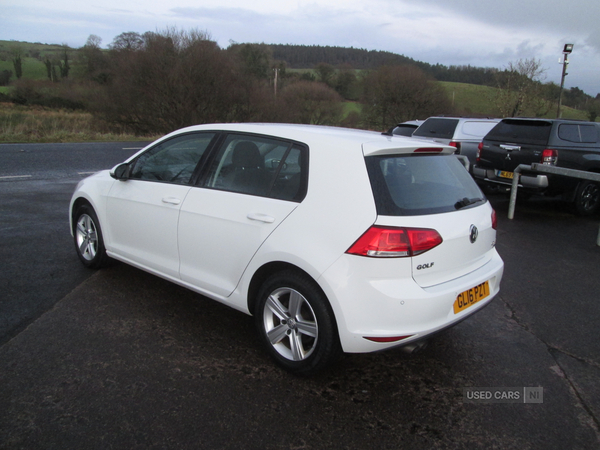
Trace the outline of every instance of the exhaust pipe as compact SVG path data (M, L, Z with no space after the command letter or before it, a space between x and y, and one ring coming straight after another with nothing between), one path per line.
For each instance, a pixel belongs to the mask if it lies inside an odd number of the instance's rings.
M424 349L428 346L429 341L425 340L424 341L420 341L408 344L408 345L401 347L401 350L405 352L405 353L412 354L416 353Z

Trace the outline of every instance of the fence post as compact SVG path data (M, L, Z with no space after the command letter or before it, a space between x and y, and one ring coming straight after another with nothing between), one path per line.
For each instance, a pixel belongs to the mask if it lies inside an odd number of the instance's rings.
M530 166L521 164L513 171L513 178L512 182L510 198L508 215L508 219L514 219L514 214L515 208L517 195L518 185L522 169L530 169Z

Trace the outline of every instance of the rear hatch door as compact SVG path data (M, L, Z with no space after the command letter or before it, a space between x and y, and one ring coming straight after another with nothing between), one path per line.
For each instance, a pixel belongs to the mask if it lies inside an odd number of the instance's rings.
M366 158L378 212L376 224L383 227L397 227L414 230L435 230L442 239L441 243L423 252L411 257L413 279L423 288L453 280L473 271L486 264L493 256L496 232L492 227L492 208L482 192L462 165L454 155L380 155Z
M547 146L552 126L552 122L541 120L504 119L485 136L480 154L479 166L509 172L513 172L518 165L539 162L543 151Z

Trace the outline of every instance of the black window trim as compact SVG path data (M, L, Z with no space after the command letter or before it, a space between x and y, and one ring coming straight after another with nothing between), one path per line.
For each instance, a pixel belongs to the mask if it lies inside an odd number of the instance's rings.
M193 182L192 187L208 189L214 189L206 185L209 175L209 169L218 156L225 141L231 136L236 136L269 140L273 140L288 144L285 154L277 170L277 174L281 170L282 164L289 153L294 148L298 148L300 152L301 177L299 190L295 198L291 200L279 199L270 196L260 196L264 198L270 198L275 200L288 201L299 203L303 201L308 191L309 152L309 147L307 144L291 139L274 135L231 130L218 130L219 138L215 141L211 143L202 159L202 164L197 167L197 174L192 177ZM270 190L274 187L272 183Z
M128 179L139 181L146 181L169 184L179 184L168 181L154 180L148 180L135 178L131 178L131 174L140 158L148 152L153 150L158 146L167 143L172 140L187 136L205 134L212 134L214 135L208 145L193 171L189 181L179 185L186 186L194 186L197 179L219 139L220 132L216 130L197 130L175 135L167 139L162 140L147 148L134 159L127 164L129 166L128 173Z

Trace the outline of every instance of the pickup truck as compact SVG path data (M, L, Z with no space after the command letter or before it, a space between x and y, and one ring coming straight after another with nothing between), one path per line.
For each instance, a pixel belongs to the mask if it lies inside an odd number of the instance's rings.
M499 122L484 138L480 145L476 163L473 169L473 177L480 183L499 186L512 184L513 172L519 164L541 163L566 168L600 173L600 123L559 119L541 119L507 118ZM526 192L550 196L561 195L574 204L576 212L581 215L592 215L600 209L600 185L596 182L556 175L549 175L523 171L519 187Z

